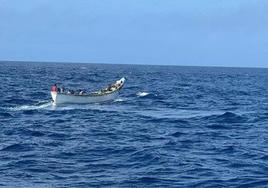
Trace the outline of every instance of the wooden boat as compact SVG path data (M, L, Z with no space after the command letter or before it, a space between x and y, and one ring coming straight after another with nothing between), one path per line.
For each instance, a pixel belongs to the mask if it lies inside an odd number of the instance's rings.
M57 87L56 86L52 86L51 94L52 98L52 104L54 105L59 104L70 103L81 104L96 103L100 103L115 100L118 96L120 91L124 85L126 80L125 78L121 78L121 79L117 81L113 84L104 89L103 89L99 91L88 93L82 93L82 92L74 94L70 92L65 92L58 91Z

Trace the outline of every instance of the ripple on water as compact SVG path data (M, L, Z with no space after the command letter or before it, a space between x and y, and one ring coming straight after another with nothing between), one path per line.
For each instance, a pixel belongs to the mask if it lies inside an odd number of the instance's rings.
M29 144L21 143L17 143L13 144L6 146L1 149L1 151L10 152L25 152L30 151L34 149L34 146Z

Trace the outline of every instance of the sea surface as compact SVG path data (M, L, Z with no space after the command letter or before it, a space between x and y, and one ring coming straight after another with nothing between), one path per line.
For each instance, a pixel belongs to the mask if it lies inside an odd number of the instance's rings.
M80 64L49 63L4 62L0 64L0 187L214 187L268 187L268 69L197 67L163 66L128 65ZM122 77L127 77L127 83L121 91L120 97L113 101L103 104L73 105L60 105L55 107L51 105L50 90L51 85L55 83L61 84L68 88L83 89L90 91L98 90Z

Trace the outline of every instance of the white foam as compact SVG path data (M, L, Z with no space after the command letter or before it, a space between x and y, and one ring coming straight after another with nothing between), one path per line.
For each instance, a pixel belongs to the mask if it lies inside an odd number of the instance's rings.
M150 94L151 93L145 92L138 92L136 95L140 97L144 97Z
M20 111L33 110L44 109L51 106L52 105L51 102L47 102L42 104L39 103L35 105L24 105L8 108L8 109L12 111Z
M120 98L116 99L115 98L114 102L122 102L126 101L126 99Z

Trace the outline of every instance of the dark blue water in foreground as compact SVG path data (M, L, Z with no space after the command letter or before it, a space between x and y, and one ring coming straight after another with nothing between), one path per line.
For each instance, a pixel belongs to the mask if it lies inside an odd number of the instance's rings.
M113 65L70 64L11 63L0 63L0 186L17 187L158 187L268 187L268 69L211 68L154 66ZM99 89L124 76L128 79L118 99L109 103L103 104L51 106L50 101L50 86L54 83L61 83L70 88L84 88L90 90Z

